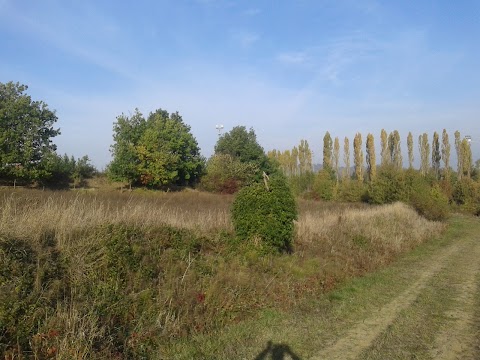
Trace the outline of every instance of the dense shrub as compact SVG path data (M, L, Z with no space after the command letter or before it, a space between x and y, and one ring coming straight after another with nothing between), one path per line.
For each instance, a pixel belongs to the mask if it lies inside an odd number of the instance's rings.
M11 358L15 358L14 354L20 351L31 350L29 338L37 332L41 322L55 311L57 301L61 300L66 289L64 282L63 266L60 256L55 246L53 234L45 234L36 245L36 248L26 241L19 239L1 236L0 241L0 353L4 354L11 353Z
M311 191L316 178L316 174L310 171L302 174L288 176L288 182L292 191L296 197L307 193Z
M337 195L337 200L345 202L358 202L362 201L365 197L366 191L366 187L364 183L356 180L347 180L349 181L344 181L339 184Z
M458 205L464 205L475 201L477 196L478 190L478 185L472 180L468 178L463 178L454 183L452 198L454 202Z
M256 239L260 241L261 246L268 250L281 251L290 250L294 233L294 222L297 218L297 209L294 197L284 177L280 175L274 175L268 183L268 191L264 183L255 183L242 189L238 194L234 201L232 209L232 218L237 237L243 240Z
M390 166L384 166L379 169L376 179L369 184L368 190L366 195L366 199L369 203L376 204L387 204L403 200L405 197L405 180L403 172Z
M228 154L218 154L213 156L207 161L206 173L201 180L201 188L207 191L230 194L234 193L244 186L254 181L256 175L259 171L259 166L254 162L242 162L238 159Z
M419 214L423 216L429 220L438 221L443 221L447 219L449 212L448 198L442 191L439 185L435 185L430 188L420 189L411 195L410 200L412 206L416 209Z
M313 187L313 194L314 198L319 199L325 200L329 201L334 199L335 195L336 182L335 178L335 174L330 170L326 169L322 169L317 173Z
M459 210L465 212L472 214L478 215L480 212L480 183L468 178L463 178L455 183L453 187L452 199L454 204L457 205Z

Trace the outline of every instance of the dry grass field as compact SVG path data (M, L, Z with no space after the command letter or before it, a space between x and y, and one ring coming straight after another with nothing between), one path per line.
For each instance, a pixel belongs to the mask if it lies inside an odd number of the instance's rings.
M175 193L74 191L56 192L29 190L12 191L8 189L0 191L0 262L4 270L0 277L3 295L0 295L0 350L8 358L48 358L54 356L60 359L121 358L147 358L154 353L161 357L171 356L168 351L172 344L199 333L205 333L253 317L259 310L269 308L288 310L332 289L340 282L384 266L401 254L442 232L445 225L422 219L410 208L400 203L378 207L305 201L299 201L299 213L293 254L263 255L258 251L256 242L240 243L235 238L230 220L229 209L234 197L192 191Z

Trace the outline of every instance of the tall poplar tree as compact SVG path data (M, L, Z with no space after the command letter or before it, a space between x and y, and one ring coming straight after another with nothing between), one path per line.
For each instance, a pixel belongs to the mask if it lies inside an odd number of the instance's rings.
M471 177L471 169L473 164L471 148L470 143L467 139L464 138L461 142L460 147L462 162L462 176L469 178Z
M298 151L299 166L299 170L300 174L304 174L312 171L312 153L309 147L308 141L302 139L299 146Z
M401 170L403 166L403 160L401 152L401 147L400 136L399 132L396 130L391 134L392 138L392 163L396 169Z
M440 146L439 136L437 132L435 131L433 135L432 148L432 167L436 178L438 179L440 174L440 163L441 159Z
M447 180L449 180L450 166L450 154L451 148L449 140L449 137L447 132L446 129L443 129L442 137L442 141L441 156L443 161L444 167L444 175Z
M429 134L425 133L424 134L419 136L419 148L421 159L421 163L420 168L421 174L425 176L427 173L429 168L430 146L428 140L428 135Z
M339 166L340 148L339 141L338 137L335 137L334 141L333 154L333 164L336 176L336 179L338 183L339 177Z
M350 149L349 140L346 136L344 139L344 162L345 166L344 173L344 180L349 180L351 176L350 161Z
M292 174L293 176L298 175L298 160L299 152L298 148L294 146L291 153L291 164Z
M367 168L368 178L370 181L374 181L376 177L376 159L374 142L374 138L372 134L368 134L367 136L366 147L366 156Z
M461 150L461 144L460 133L457 129L454 134L455 142L455 146L457 157L457 175L458 179L461 179L463 174L463 170L464 166L463 165L463 160L462 156L463 154Z
M381 166L385 166L389 164L390 156L389 157L388 144L388 137L387 133L383 128L381 131Z
M364 160L362 146L362 138L360 133L357 133L354 138L354 159L355 171L356 179L359 181L363 181L363 170Z
M413 147L413 137L411 132L409 132L407 138L408 157L409 161L409 168L412 169L413 167L414 158Z
M332 139L328 131L327 131L323 139L323 168L326 169L332 169L332 148L333 146Z

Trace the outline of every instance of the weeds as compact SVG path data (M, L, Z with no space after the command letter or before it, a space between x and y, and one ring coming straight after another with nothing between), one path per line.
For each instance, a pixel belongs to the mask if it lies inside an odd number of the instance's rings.
M160 353L169 344L195 334L208 332L253 316L260 308L288 309L331 289L343 279L370 271L391 261L398 255L442 231L444 225L425 220L417 215L414 210L400 203L379 207L299 201L300 212L292 254L262 255L255 241L239 243L231 240L234 236L229 215L232 197L195 192L175 193L99 193L45 192L33 190L1 193L0 230L2 249L12 249L11 242L16 241L15 249L25 248L27 256L24 260L15 258L6 250L1 253L2 271L20 269L25 281L25 315L32 323L27 329L9 325L8 321L21 321L2 296L0 307L0 348L2 352L42 359L55 356L59 359L115 358L147 358L153 353ZM17 296L10 284L12 277L7 274L1 278L1 293L5 296ZM40 290L44 301L35 304L39 309L28 305Z

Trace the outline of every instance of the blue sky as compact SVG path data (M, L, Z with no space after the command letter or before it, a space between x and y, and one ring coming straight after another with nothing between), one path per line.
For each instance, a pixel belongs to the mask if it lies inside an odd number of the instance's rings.
M453 143L453 132L458 129L462 135L471 135L474 160L480 158L480 40L480 0L441 1L309 0L286 1L180 0L175 1L33 0L0 0L0 82L17 81L29 86L28 92L34 99L47 101L51 109L56 109L62 134L55 139L59 152L81 156L88 154L96 166L103 168L110 160L109 147L112 141L112 125L119 113L132 113L136 106L146 115L158 108L179 112L191 127L204 155L211 156L217 137L215 124L223 124L226 131L237 125L253 127L264 150L291 148L305 138L314 150L316 162L320 162L323 136L327 130L334 136L353 138L355 132L374 133L378 151L380 129L400 131L404 151L408 131L412 131L416 140L421 133L448 130Z

